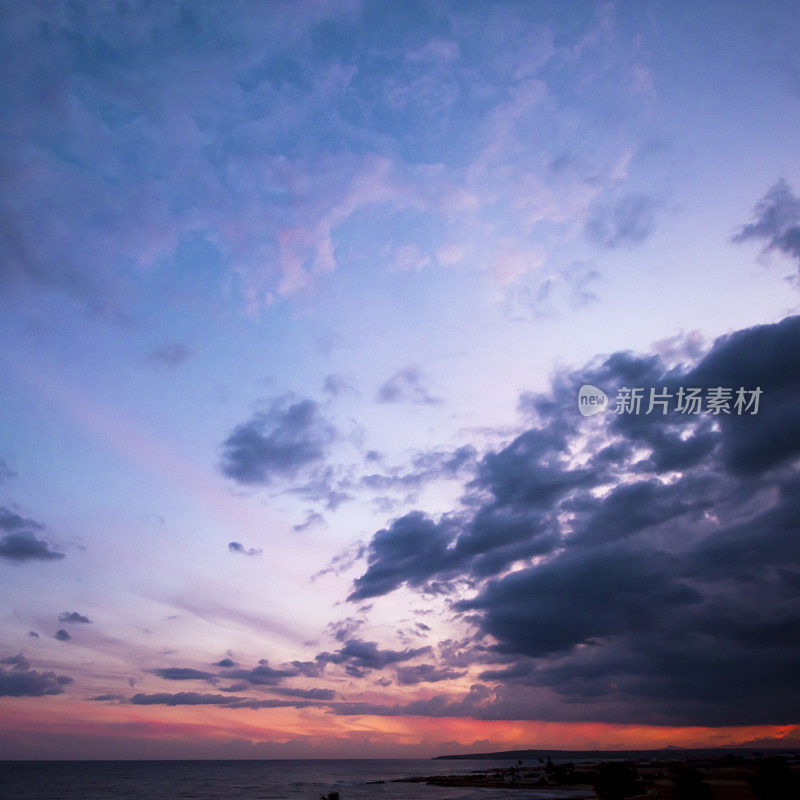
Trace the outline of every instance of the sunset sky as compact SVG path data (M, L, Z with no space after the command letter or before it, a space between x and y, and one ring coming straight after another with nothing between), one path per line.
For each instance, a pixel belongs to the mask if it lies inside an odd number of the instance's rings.
M800 2L434 2L343 0L292 2L131 2L0 2L0 179L0 758L175 758L420 756L528 747L565 748L800 743ZM761 389L759 413L617 414L614 399L624 386L677 394L680 387ZM590 418L578 413L577 390L586 383L606 391L610 408Z

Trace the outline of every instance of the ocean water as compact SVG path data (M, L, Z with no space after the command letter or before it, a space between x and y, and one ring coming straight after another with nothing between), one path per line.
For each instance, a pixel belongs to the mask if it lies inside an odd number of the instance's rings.
M547 791L436 787L415 783L392 783L391 779L418 775L462 774L494 767L509 767L513 762L473 760L370 760L129 761L39 762L0 762L0 799L10 800L316 800L331 791L339 791L341 800L521 800L565 796Z

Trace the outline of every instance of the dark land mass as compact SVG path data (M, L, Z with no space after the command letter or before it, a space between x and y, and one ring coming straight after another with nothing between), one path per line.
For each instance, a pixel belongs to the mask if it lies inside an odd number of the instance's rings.
M485 767L463 774L409 777L401 781L447 787L500 788L528 791L527 795L565 800L800 800L800 750L716 749L668 749L659 750L617 751L564 751L520 750L470 755L472 759L510 760L513 764L506 767ZM449 756L454 759L464 756Z
M800 750L787 748L724 748L690 749L668 747L654 750L555 750L535 749L500 751L496 752L437 756L432 760L513 760L534 761L550 759L555 760L682 760L718 758L729 756L754 756L799 755Z

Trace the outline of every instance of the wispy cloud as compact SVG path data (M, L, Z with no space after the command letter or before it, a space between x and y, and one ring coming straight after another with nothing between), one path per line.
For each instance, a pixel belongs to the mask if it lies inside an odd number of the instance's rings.
M429 377L417 367L409 366L400 370L379 387L376 399L378 403L392 403L405 402L422 405L435 405L441 403L441 399L432 395L428 387Z
M194 351L184 343L177 342L175 343L163 344L151 350L147 355L145 361L151 364L161 364L170 367L178 367L184 364L194 355Z
M228 544L229 551L234 554L239 554L251 557L260 556L264 552L260 549L254 548L247 548L239 542L233 541Z
M778 251L797 261L800 269L800 198L794 194L786 181L782 179L771 187L755 207L754 220L740 228L733 238L733 242L745 242L751 240L761 241L765 252Z

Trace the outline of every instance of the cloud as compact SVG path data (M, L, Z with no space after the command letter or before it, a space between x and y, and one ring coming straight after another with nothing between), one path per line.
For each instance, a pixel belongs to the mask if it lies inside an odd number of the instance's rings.
M17 532L21 530L41 530L43 525L31 519L22 517L6 507L2 506L0 509L0 530L8 532Z
M112 693L108 693L89 698L88 699L92 701L99 702L115 702L124 701L126 698L122 695Z
M61 622L70 623L79 623L88 624L92 622L89 618L76 612L65 612L60 613L58 620Z
M7 200L0 215L0 294L57 290L78 299L96 313L119 314L156 290L172 303L217 305L228 298L246 313L256 314L357 257L341 241L353 226L369 225L368 252L419 253L421 262L438 252L441 263L488 262L479 251L495 251L494 237L525 253L532 224L582 221L587 206L605 189L619 184L631 155L599 124L594 103L576 109L570 99L589 85L604 119L636 119L645 106L635 91L648 83L639 44L627 36L607 36L608 20L593 21L586 37L532 19L526 6L453 8L445 30L431 37L430 16L399 13L377 24L358 2L275 6L266 14L245 3L226 13L216 4L186 9L168 4L143 15L124 5L93 15L69 14L62 5L13 4L5 16L9 132L1 163ZM582 142L581 154L556 171L548 165L574 141ZM526 265L501 268L508 278ZM600 171L592 163L623 164Z
M414 496L417 491L432 481L462 477L475 469L477 461L477 451L472 445L464 445L453 450L433 449L416 453L407 467L386 467L383 472L376 472L362 475L358 483L359 487L374 491L386 492L395 490L403 492L407 498ZM372 462L380 459L372 458L367 461Z
M271 691L276 694L292 697L296 697L309 700L325 701L334 699L336 695L335 691L331 689L316 688L304 689L282 688L273 688Z
M454 536L455 524L445 519L436 523L421 512L412 512L392 522L391 526L376 533L370 543L367 556L368 570L354 582L354 587L348 599L353 602L388 593L404 583L419 587L440 570L446 570L450 562L448 546Z
M333 397L339 397L346 394L355 394L357 393L354 387L347 379L340 375L333 373L326 376L323 383L323 391L329 394Z
M0 556L14 562L19 562L33 560L58 560L64 558L64 554L50 549L48 543L38 539L32 533L26 532L7 534L0 538Z
M287 700L269 699L265 700L245 699L229 704L227 708L241 709L241 708L257 710L258 709L289 708L303 708L320 706L325 704L317 701L307 700Z
M215 662L214 666L225 668L229 668L237 666L237 663L230 658L224 658L218 662Z
M312 576L312 581L327 574L338 575L351 569L367 552L367 545L360 541L357 541L333 557L327 566Z
M480 684L473 684L467 694L461 698L455 699L446 695L437 695L433 697L400 704L388 705L356 701L345 701L334 704L331 709L334 714L342 716L367 715L389 716L468 717L482 718L486 707L493 698L491 690Z
M800 520L800 409L800 317L789 317L778 323L752 327L718 338L706 352L682 352L679 362L657 354L612 353L580 369L557 371L548 392L522 396L519 407L531 424L508 444L483 456L466 487L460 510L434 518L420 511L409 512L374 534L368 545L366 570L354 581L350 601L385 595L403 586L422 592L445 591L452 610L476 627L476 638L470 646L440 649L444 669L494 661L481 677L494 685L479 704L447 698L385 709L347 703L335 713L471 713L483 718L582 720L636 723L725 725L785 724L800 715L795 676L800 644L800 553L794 539ZM673 394L670 413L617 414L612 410L587 422L576 409L577 389L586 382L604 389L612 400L620 386ZM763 390L758 413L682 414L673 407L681 387L731 387Z
M30 663L21 653L15 656L6 657L0 660L0 665L9 666L16 670L28 670L30 667Z
M273 686L277 685L282 682L285 678L298 675L298 671L296 667L288 668L276 668L270 667L267 661L262 659L257 667L250 669L236 669L225 673L225 678L242 680L254 685Z
M178 693L155 693L151 694L137 693L131 698L130 703L136 705L163 705L172 706L195 705L228 705L238 702L246 702L249 698L218 694L205 694L193 692L180 692Z
M293 530L296 532L303 532L315 526L327 526L324 516L317 512L309 511L304 522L293 525Z
M428 683L450 680L462 677L466 674L466 670L456 670L449 668L438 668L431 664L422 664L418 665L399 667L396 671L397 679L397 683L401 685L415 685L423 682Z
M32 638L40 638L38 633L35 631L31 630L30 632L29 630L28 636Z
M367 621L365 616L350 616L341 620L329 622L326 627L326 631L334 636L337 642L344 642L353 638L357 632Z
M233 541L228 544L228 548L231 553L240 554L251 557L259 556L264 552L260 549L252 548L246 548L240 543L236 541Z
M612 204L599 204L586 222L586 235L593 242L609 249L621 246L631 246L641 243L651 234L655 224L655 211L660 203L655 199L643 194L628 194Z
M410 660L424 654L430 653L431 647L425 647L400 651L379 648L376 642L369 642L353 638L346 641L342 648L332 653L326 652L318 654L315 658L316 662L323 665L328 664L344 665L346 673L354 677L361 677L371 670L380 670L390 665Z
M0 697L37 697L62 694L65 686L73 682L72 678L51 672L41 672L31 669L28 660L20 654L16 656L7 657L0 660Z
M717 340L708 355L689 373L688 380L707 386L731 386L762 387L763 401L756 416L725 415L719 422L721 429L721 455L725 467L737 473L755 475L787 463L800 449L800 410L795 399L800 388L800 317L789 317L776 324L759 326L733 333Z
M421 405L431 405L440 404L442 400L433 396L427 387L428 377L417 367L409 366L399 371L394 375L379 388L376 399L378 403L389 403L406 402Z
M304 481L290 488L289 491L309 501L322 503L326 509L334 511L344 503L354 499L348 490L352 488L351 471L347 466L328 464L323 466L316 466L309 469Z
M68 632L63 629L59 629L54 636L57 640L62 641L68 641L72 638Z
M58 560L64 558L64 554L51 550L48 543L37 538L35 532L42 530L44 526L32 519L22 517L4 506L0 506L0 530L5 532L0 541L0 558L5 558L13 562L20 562L32 560Z
M260 310L276 296L300 289L316 274L336 267L331 233L359 207L389 194L379 159L347 153L318 164L305 150L286 157L284 137L289 129L311 141L321 114L339 128L338 97L347 90L349 71L334 57L301 68L308 81L301 101L294 82L279 79L283 48L309 45L317 24L351 14L348 4L329 9L324 3L309 13L278 9L265 17L247 6L226 17L216 9L157 9L143 17L123 8L97 15L72 17L61 6L13 8L5 15L4 46L10 54L8 110L14 131L5 146L2 165L8 201L0 214L0 292L57 288L85 302L94 311L112 310L134 297L143 275L158 276L160 288L185 301L189 272L195 293L204 288L207 302L234 283L243 307ZM45 103L30 100L40 79L51 88ZM276 104L293 110L279 126L273 112ZM212 148L205 146L209 129L217 130ZM103 41L102 53L90 44Z
M764 252L776 250L797 261L800 268L800 197L794 194L785 180L781 179L771 187L755 207L754 215L755 219L741 228L732 241L739 243L751 240L762 241Z
M295 400L285 397L272 402L267 411L256 414L248 421L237 426L223 444L222 470L224 474L240 483L248 485L267 485L277 478L292 477L302 469L317 464L322 461L336 436L334 428L321 414L316 403L310 400Z
M16 477L16 471L15 473L1 457L0 460L0 483L11 478Z
M190 668L159 668L151 671L157 676L167 680L213 680L217 677L210 673Z
M171 367L179 367L185 363L194 355L194 351L183 343L177 342L175 343L164 344L155 348L148 353L145 360L151 364L159 364Z
M131 698L130 703L136 705L164 705L171 706L212 705L235 709L303 708L325 705L336 696L334 691L323 689L271 689L275 693L296 699L256 699L249 697L226 694L207 694L192 692L144 694L139 692Z

